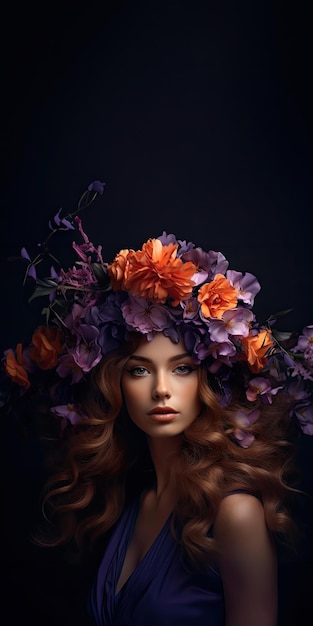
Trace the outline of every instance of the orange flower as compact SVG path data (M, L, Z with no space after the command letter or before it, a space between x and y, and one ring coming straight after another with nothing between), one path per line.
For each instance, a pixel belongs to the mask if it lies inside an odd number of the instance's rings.
M257 373L263 369L266 364L269 350L273 345L272 334L269 328L261 331L256 335L250 335L241 339L244 350L245 351L246 359L252 372Z
M191 278L196 272L196 266L191 262L183 263L181 259L176 257L178 245L173 243L166 245L162 245L161 241L157 239L150 239L142 246L142 250L136 251L130 251L127 257L127 276L124 275L124 283L123 288L133 294L145 298L149 298L164 303L168 297L172 299L174 307L182 300L188 299L192 293L192 289L195 283Z
M30 353L31 358L33 359L40 368L44 370L51 369L56 366L59 354L62 352L63 346L63 336L61 330L50 327L40 326L33 335L32 340L33 347Z
M108 272L111 278L112 289L116 291L116 290L123 289L124 281L127 276L127 272L128 264L127 257L129 253L129 249L123 249L116 255L114 261L108 265Z
M233 287L228 279L222 274L216 274L212 282L203 284L200 288L198 294L198 300L201 304L201 311L205 318L218 318L220 319L225 311L235 308L237 304L237 290Z
M13 351L13 350L8 351L6 355L5 363L4 364L5 370L8 375L12 380L14 382L27 389L30 387L30 382L28 378L28 374L23 365L22 344L18 343L16 349L16 358Z

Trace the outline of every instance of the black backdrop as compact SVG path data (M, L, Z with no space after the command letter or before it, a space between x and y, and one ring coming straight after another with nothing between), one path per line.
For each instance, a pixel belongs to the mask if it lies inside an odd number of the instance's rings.
M248 1L230 2L171 1L69 2L57 3L12 3L2 8L1 218L0 241L2 322L1 348L7 348L30 329L34 312L26 306L21 287L23 272L18 264L8 263L7 258L19 254L22 244L30 247L47 235L47 223L60 207L69 212L90 181L98 178L107 184L104 196L82 216L92 240L103 245L104 255L109 261L120 247L139 247L144 240L165 230L206 248L224 251L232 269L255 273L263 286L255 305L260 316L282 309L294 308L281 327L296 329L313 322L312 299L312 91L312 24L308 2ZM41 477L42 462L36 444L16 441L9 424L3 426L3 505L5 525L5 562L6 579L5 606L11 614L10 624L23 606L23 624L62 624L78 618L81 594L73 601L79 580L53 557L33 550L26 538L36 504ZM301 625L312 623L303 616L313 607L309 596L313 560L310 550L295 563L285 565L282 576L284 586L281 625L294 624L301 614ZM304 472L303 486L312 491L312 442L305 436L300 446L299 463Z

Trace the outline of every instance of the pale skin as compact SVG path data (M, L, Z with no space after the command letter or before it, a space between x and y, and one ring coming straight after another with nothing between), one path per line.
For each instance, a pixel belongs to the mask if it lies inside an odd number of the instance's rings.
M143 339L126 365L122 378L122 390L129 415L135 424L146 433L156 474L156 489L143 492L134 532L127 550L116 592L120 590L152 545L175 506L175 480L171 471L171 458L177 453L181 443L180 435L198 417L201 407L198 392L198 379L196 369L182 342L175 344L161 333L157 333L151 343ZM277 571L275 550L265 522L262 504L253 495L238 493L227 496L222 502L214 526L214 534L222 549L217 564L223 581L226 617L225 626L277 626Z

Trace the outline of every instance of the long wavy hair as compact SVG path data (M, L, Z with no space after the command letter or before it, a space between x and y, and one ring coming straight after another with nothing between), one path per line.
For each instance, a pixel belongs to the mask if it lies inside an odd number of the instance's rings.
M202 408L200 415L182 434L180 452L173 461L172 469L176 477L178 495L172 518L172 532L188 557L197 562L216 554L217 547L212 531L221 500L231 492L241 490L254 494L262 501L267 526L278 538L291 540L295 526L289 510L289 496L296 491L293 459L294 453L292 421L284 398L276 396L272 405L248 403L242 396L242 382L234 371L232 403L225 408L220 404L217 390L204 365L198 365L199 392ZM124 366L142 337L135 334L122 348L104 358L93 371L79 398L83 410L88 417L75 427L71 426L63 439L58 455L53 451L54 471L46 482L42 499L44 515L48 523L48 532L37 531L33 540L43 546L75 545L82 553L95 547L99 541L106 541L127 503L137 493L153 484L154 470L145 434L129 419L123 400L121 378ZM241 447L233 434L236 428L235 411L246 405L250 411L252 406L260 406L261 417L248 428L255 438L250 448Z

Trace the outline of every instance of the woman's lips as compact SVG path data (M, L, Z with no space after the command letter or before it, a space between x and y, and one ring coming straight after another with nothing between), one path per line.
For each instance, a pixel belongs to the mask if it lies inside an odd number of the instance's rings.
M166 422L173 421L177 415L179 413L170 407L156 407L150 411L148 412L149 417L156 421L161 422Z

